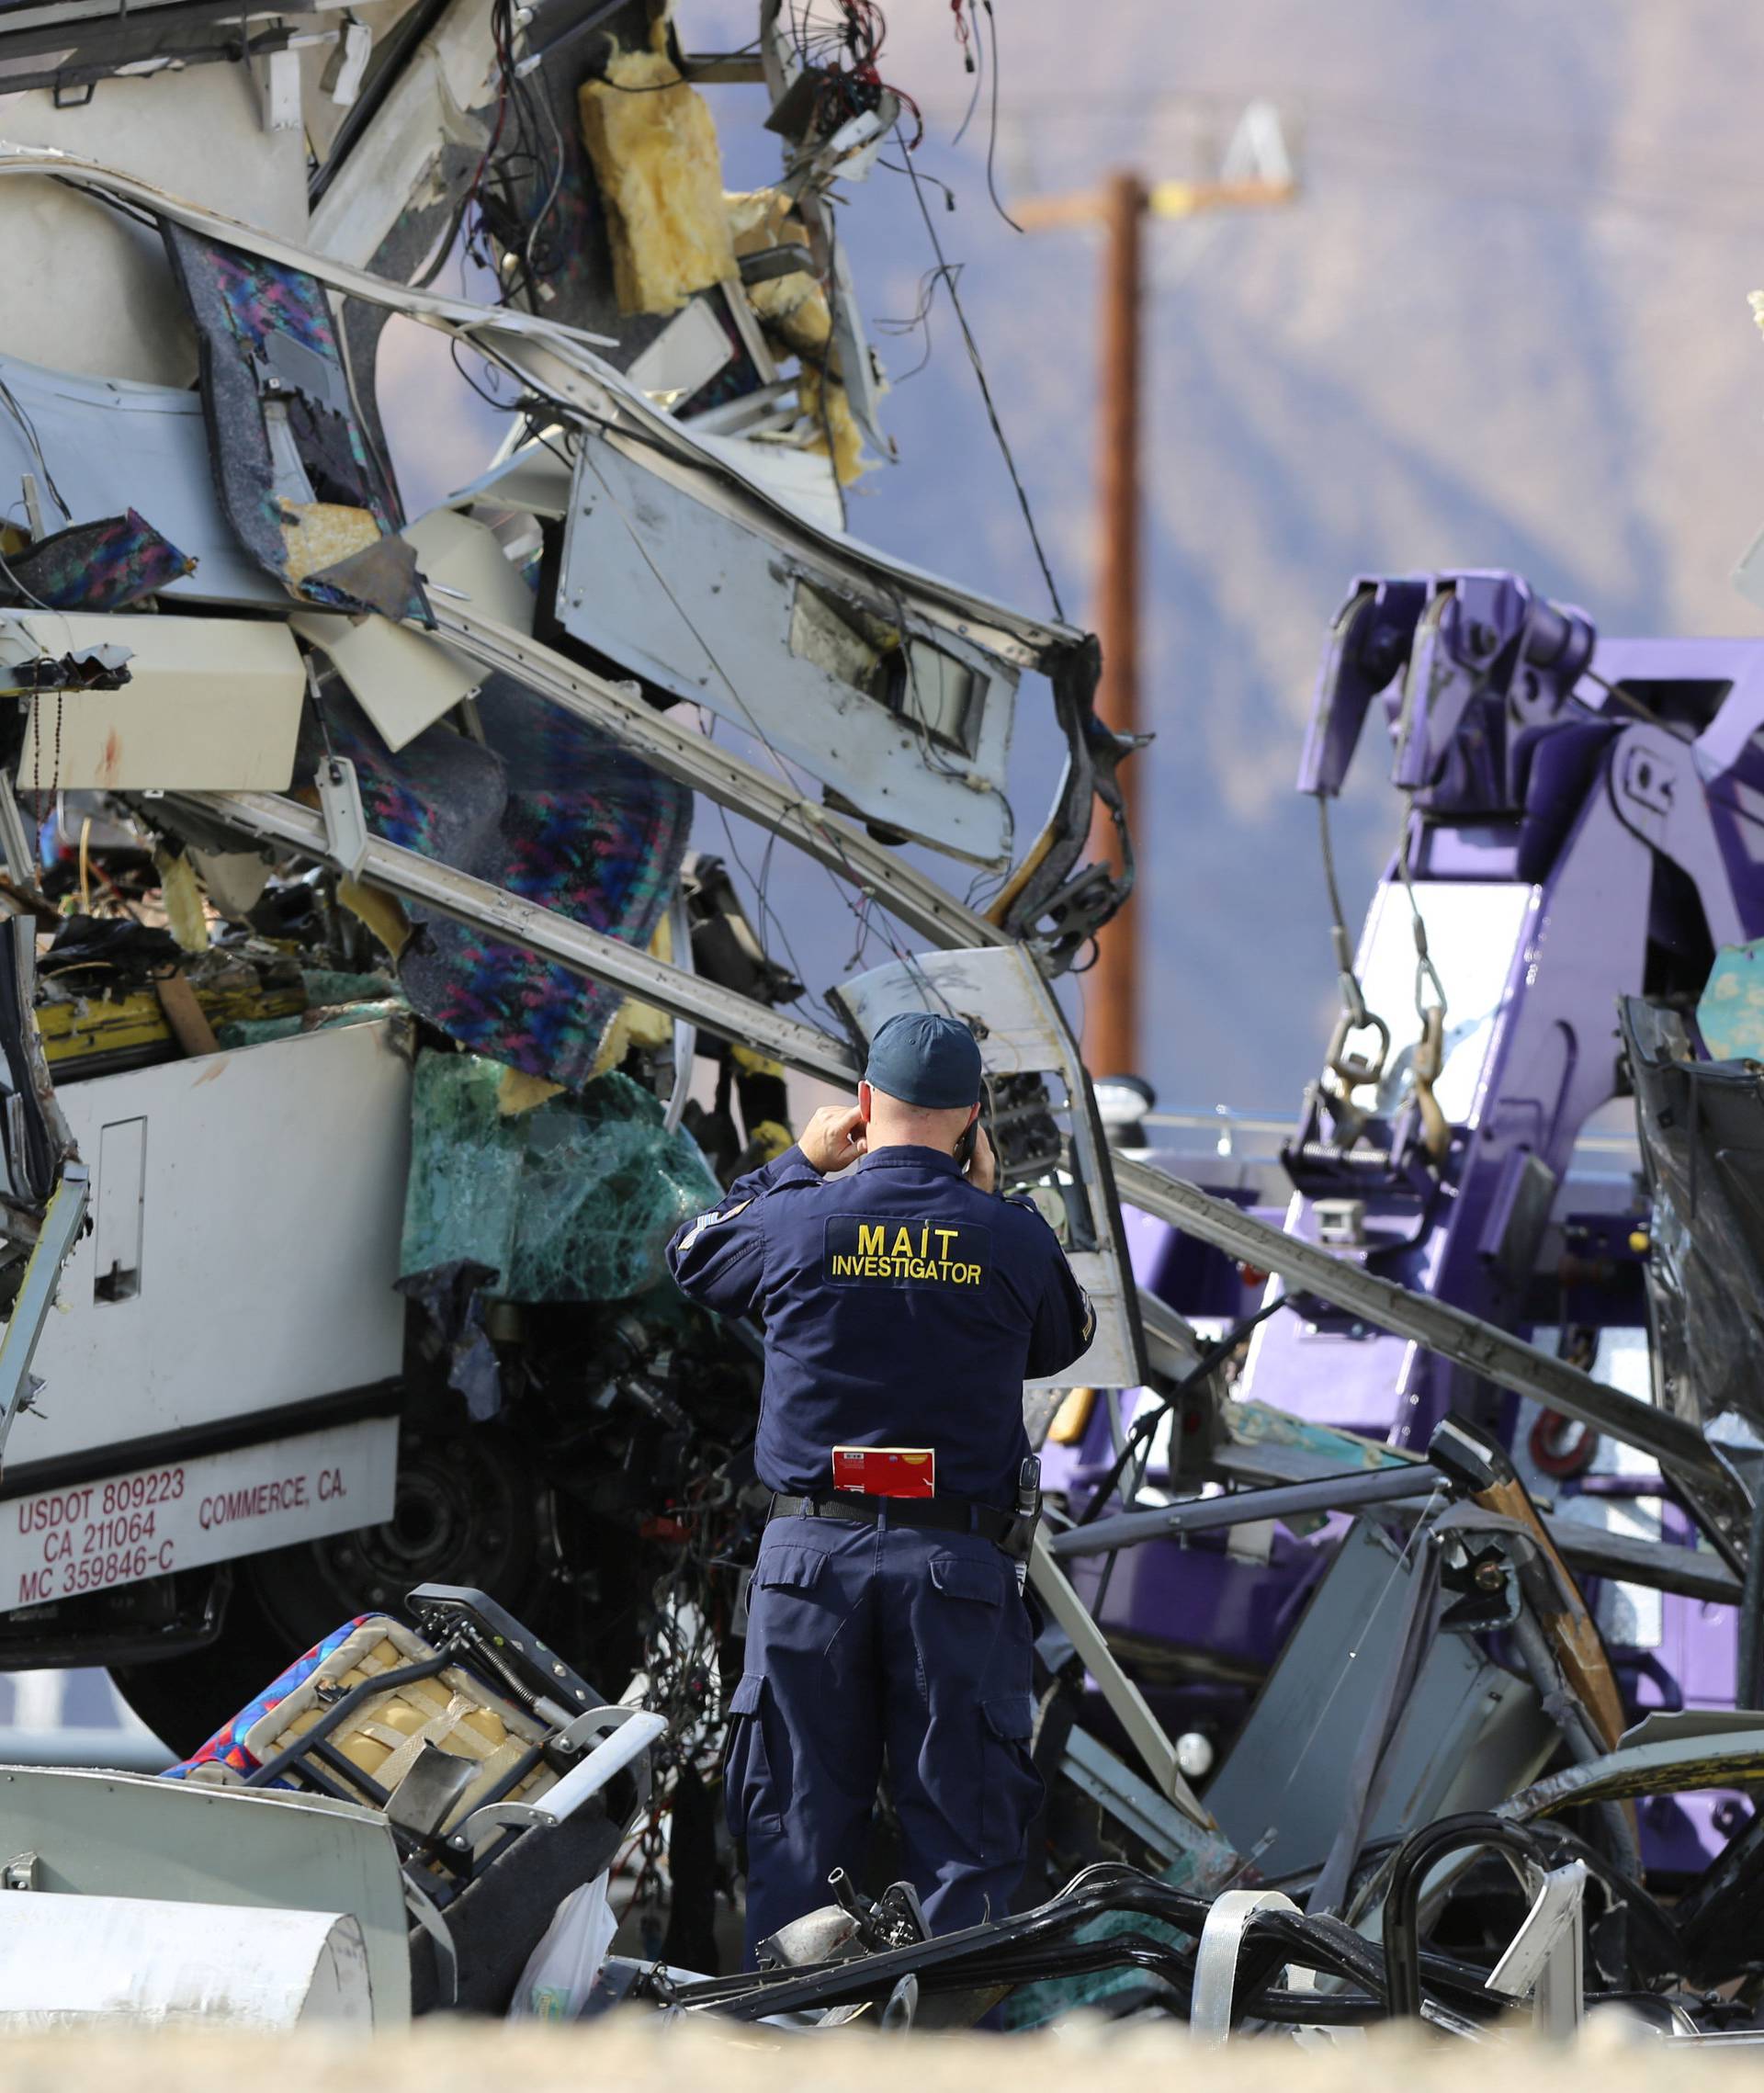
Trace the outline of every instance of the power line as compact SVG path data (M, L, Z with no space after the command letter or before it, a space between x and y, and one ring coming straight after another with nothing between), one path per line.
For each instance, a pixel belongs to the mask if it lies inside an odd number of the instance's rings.
M1561 196L1641 215L1697 219L1755 233L1760 212L1750 201L1757 173L1749 158L1689 148L1652 134L1519 126L1453 108L1320 96L1309 88L1283 90L1262 85L1257 96L1277 99L1305 141L1307 180L1325 171L1363 178L1368 160L1419 174L1424 179L1529 203L1548 203L1539 185ZM1010 96L1010 114L1033 117L1035 131L1060 127L1103 129L1116 142L1123 122L1136 113L1151 119L1186 113L1213 122L1250 97L1218 89L1088 91L1080 96L1060 90L1019 88ZM927 115L942 114L934 101L926 102Z
M979 389L989 423L1009 475L1057 619L1065 623L1065 615L1057 586L1035 519L1027 493L1004 432L975 336L968 322L948 262L923 193L922 183L898 120L894 131L936 261L936 270L949 296Z

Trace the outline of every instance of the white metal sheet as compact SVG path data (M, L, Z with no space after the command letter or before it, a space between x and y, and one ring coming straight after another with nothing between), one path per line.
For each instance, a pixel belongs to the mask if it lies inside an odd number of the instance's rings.
M493 62L492 0L455 0L401 68L383 102L331 182L311 217L311 239L313 249L363 267L369 264L449 141L480 148L488 141L488 128L469 110L481 98L484 82Z
M528 511L537 515L560 520L569 511L572 471L561 455L536 437L509 450L479 477L449 496L449 503L458 509L481 502L493 507Z
M6 296L0 307L0 347L60 368L172 385L190 382L197 373L197 350L187 311L155 231L45 176L33 178L7 206L6 216ZM246 223L300 239L306 231L305 142L296 131L269 136L260 129L254 92L242 66L214 64L187 67L149 78L111 77L83 102L41 89L7 98L0 130L13 143L51 146L166 186L193 201L219 208ZM144 514L153 483L141 481L132 499ZM79 521L119 512L112 508L80 515Z
M627 379L647 392L675 397L691 395L716 376L729 361L733 352L716 303L702 297L686 305L627 368Z
M374 614L362 617L301 612L289 620L294 631L326 655L390 751L396 752L479 688L482 678L461 667L456 656L419 632Z
M536 605L534 594L506 554L500 540L487 526L445 506L430 511L404 528L402 537L416 551L419 571L424 580L438 586L440 592L464 603L477 616L490 617L517 631L531 632Z
M403 1029L386 1022L304 1035L253 1047L63 1084L57 1092L82 1154L104 1168L103 1127L135 1118L146 1121L139 1288L125 1299L105 1299L93 1236L74 1247L33 1366L47 1383L36 1407L18 1417L8 1447L8 1467L240 1416L394 1377L401 1366L403 1303L395 1291L408 1160L410 1065L396 1043Z
M0 1900L0 2030L10 2035L101 2028L112 2031L193 2026L234 2028L262 2034L316 2026L366 2034L375 2023L368 1955L358 1920L346 1914L188 1904L160 1899L12 1895Z
M536 594L507 552L501 538L487 525L444 505L424 515L404 529L402 536L416 550L420 575L438 596L525 635L532 632L537 605ZM427 639L421 642L457 672L473 692L482 685L484 672L463 652ZM364 707L373 713L370 695L356 689Z
M40 1888L30 1902L79 1904L94 1897L170 1900L210 1912L217 1906L350 1913L360 1924L372 1986L377 2028L408 2020L410 1995L409 1923L392 1828L380 1812L316 1794L215 1787L123 1773L11 1765L0 1769L0 1850L8 1855L30 1850L40 1857ZM224 1937L224 1919L216 1920L214 1937Z
M944 631L936 634L938 648L967 670L973 684L968 730L956 741L933 740L917 716L924 661L919 660L900 713L792 646L799 593L807 588L836 606L851 602L852 590L810 558L786 554L736 516L672 482L662 462L639 462L593 433L583 432L566 534L557 610L567 631L678 696L703 705L835 790L865 817L979 863L999 863L1008 850L1010 813L1002 787L1015 686L1013 668ZM870 610L885 625L910 629L910 601L877 570Z
M386 1416L184 1461L171 1459L96 1481L40 1490L0 1503L0 1612L46 1603L380 1522L393 1513L398 1421Z
M220 510L214 486L201 396L195 390L76 375L0 355L0 380L18 402L25 422L0 412L0 485L15 491L24 472L51 476L78 522L90 522L124 514L132 506L180 550L197 560L196 571L160 592L169 598L259 604L287 609L287 591L251 560ZM63 524L43 485L46 516ZM141 314L131 313L129 324L141 327Z
M121 613L109 615L30 610L0 614L0 659L14 662L102 645L129 649L129 682L117 691L49 692L31 697L17 776L23 789L156 790L160 789L284 790L291 781L305 677L299 651L288 630L279 623Z
M762 437L720 436L694 426L694 435L700 447L722 459L821 531L842 533L844 526L842 495L828 456Z

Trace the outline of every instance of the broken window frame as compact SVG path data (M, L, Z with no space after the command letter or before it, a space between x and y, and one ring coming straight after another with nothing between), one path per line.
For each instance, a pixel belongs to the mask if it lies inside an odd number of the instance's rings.
M1132 884L1132 851L1114 770L1135 743L1108 730L1092 707L1099 660L1094 638L1049 621L1035 619L817 527L735 470L724 455L711 452L593 353L593 336L509 309L491 309L398 285L173 197L153 185L73 155L13 146L0 151L0 175L40 175L51 162L57 178L89 193L118 198L254 256L304 271L333 291L400 311L471 347L572 422L581 421L643 450L645 461L674 477L695 477L736 519L863 594L882 575L925 623L1019 667L1035 667L1048 675L1069 758L1052 813L1042 832L1023 854L990 913L997 940L1037 940L1047 969L1059 971L1125 899ZM1080 865L1098 800L1116 825L1124 869ZM859 877L855 851L820 847L848 877ZM878 869L905 873L885 854L865 852ZM803 828L831 821L820 809L804 809Z

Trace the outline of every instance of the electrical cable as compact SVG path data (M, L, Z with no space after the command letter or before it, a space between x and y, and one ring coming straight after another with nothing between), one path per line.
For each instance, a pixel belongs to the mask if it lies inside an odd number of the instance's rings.
M986 159L986 175L989 196L999 217L1020 234L1025 230L1007 210L1000 198L995 180L995 160L999 126L1000 69L997 20L991 0L980 0L987 17L990 51L989 81L990 94L990 118Z
M530 279L533 274L533 244L541 226L554 209L567 172L567 157L561 131L549 98L541 90L535 98L536 105L550 130L556 158L554 174L544 200L532 221L523 250L523 261Z
M837 447L834 436L831 407L832 363L836 329L830 323L828 334L818 359L809 365L819 375L818 405L830 476L839 510L841 529L847 527L849 517L844 487L840 476ZM834 212L830 200L822 218L828 243L827 297L830 322L838 279L836 263L838 235ZM798 364L810 360L798 352Z
M773 763L780 776L797 792L802 792L801 784L752 711L662 571L657 566L619 499L587 453L584 461L656 582L704 653L748 727ZM886 930L880 931L885 942L897 960L920 974L927 993L948 1008L945 1001L927 979L911 952ZM841 854L849 886L858 894L865 893L866 885L842 848ZM828 866L821 867L842 904L855 912L857 905Z
M1135 1419L1109 1472L1096 1488L1074 1525L1080 1527L1093 1522L1100 1515L1135 1449L1136 1442L1142 1439L1148 1442L1164 1415L1174 1410L1188 1392L1221 1366L1257 1327L1290 1302L1290 1295L1282 1294L1233 1324L1221 1337L1205 1345L1197 1363L1182 1376L1171 1392ZM1131 1498L1125 1507L1131 1510Z
M613 92L636 96L672 92L683 86L690 87L694 83L691 74L679 71L673 80L637 85L616 82L603 73L591 75L594 85ZM718 55L729 58L750 55L761 50L761 40L756 38L736 51Z
M899 387L918 375L930 364L933 346L929 317L934 305L936 284L943 272L933 267L922 275L919 283L919 301L916 311L905 320L878 319L875 323L878 331L899 339L918 331L922 336L923 347L919 360L909 369L890 374L891 383ZM958 276L964 265L957 264L954 273Z
M536 91L514 54L518 34L513 0L493 0L491 17L492 40L498 82L491 134L466 185L429 281L464 227L469 227L464 250L491 273L497 286L496 304L508 307L519 290L528 311L540 310L542 286L566 265L569 246L560 221L555 243L540 252L569 169L569 153L556 113L542 87ZM500 251L502 266L492 260L489 245Z
M461 360L462 344L457 336L449 337L449 355L457 372L481 400L501 413L519 412L524 402L519 398L504 400L480 385L471 376ZM492 372L501 368L484 359Z
M959 39L964 52L965 69L974 76L974 83L963 118L951 141L952 148L959 147L977 110L985 74L981 55L983 47L977 33L970 37L964 10L964 4L973 15L976 33L978 28L978 0L951 0Z
M799 984L798 992L786 1000L791 1005L800 1005L806 1001L832 1029L839 1030L839 1021L820 993L807 987L807 975L796 955L786 929L771 904L769 895L772 856L777 839L775 832L769 832L762 855L760 876L756 878L742 855L730 826L728 809L718 805L718 812L731 857L754 894L758 920L756 926L763 941L769 924L790 964L793 974Z
M645 1980L648 1994L678 2009L714 2009L744 2020L880 1997L910 1973L927 1992L976 1989L1122 1964L1148 1969L1167 1980L1184 2011L1192 1997L1194 1958L1213 1899L1181 1891L1125 1866L1105 1864L1086 1870L1041 1906L964 1932L907 1943L842 1961L677 1985L657 1970ZM1344 1999L1348 2010L1381 2009L1386 1989L1382 1949L1338 1923L1281 1909L1255 1913L1245 1930L1233 2018L1317 2019L1332 2012L1318 1998L1342 2001L1343 1994L1276 1989L1280 1971L1294 1962L1356 1986ZM1491 2019L1506 2003L1486 1991L1486 1970L1453 1956L1423 1951L1422 1974L1460 2012ZM1133 1932L1101 1940L1072 1938L1089 1920L1126 1913L1159 1920L1188 1938L1182 1947Z
M799 73L813 81L813 100L800 136L810 157L819 143L833 136L852 118L876 110L887 95L912 114L916 128L915 145L923 135L923 119L915 98L883 80L877 64L887 38L887 18L874 0L831 0L834 18L824 22L816 17L817 0L797 0L790 16L791 53Z
M23 433L42 475L44 485L70 525L74 521L74 514L56 483L46 459L38 432L32 420L4 379L0 378L0 400Z
M920 179L938 189L943 195L946 212L954 212L956 208L956 193L950 184L922 167L919 170ZM910 172L909 167L888 160L878 154L876 164L894 174L905 175ZM925 273L929 277L934 277L942 272L933 269ZM956 274L959 274L964 265L956 265Z
M971 362L991 428L1005 465L1057 618L1063 624L1066 614L1034 515L1029 499L1003 429L975 336L949 272L950 266L923 194L918 171L907 156L906 170ZM910 153L898 121L894 129L905 155Z

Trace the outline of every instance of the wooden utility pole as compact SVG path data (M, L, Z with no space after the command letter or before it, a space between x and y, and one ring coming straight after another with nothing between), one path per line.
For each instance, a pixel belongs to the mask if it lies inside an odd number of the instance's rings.
M1123 172L1113 176L1102 198L1105 242L1100 369L1099 543L1094 618L1102 657L1096 707L1104 722L1119 735L1140 733L1138 657L1142 506L1140 491L1142 229L1148 197L1138 175ZM1093 1075L1140 1074L1136 906L1132 897L1099 934L1096 962L1084 985L1084 1051ZM1091 852L1119 868L1120 854L1114 821L1099 808L1091 833ZM1129 758L1119 773L1129 832L1138 835L1137 764Z
M1026 231L1100 221L1105 235L1099 371L1098 567L1092 616L1102 655L1096 711L1117 734L1138 734L1141 729L1138 652L1141 569L1142 329L1144 221L1148 215L1180 217L1213 208L1284 203L1296 192L1289 173L1269 178L1148 185L1136 174L1117 171L1101 190L1014 203L1013 214ZM1131 899L1098 933L1096 963L1085 979L1083 1052L1092 1076L1142 1073L1136 899ZM1091 853L1120 869L1121 859L1113 820L1099 809L1090 836ZM1137 764L1128 758L1119 775L1129 832L1138 835Z

